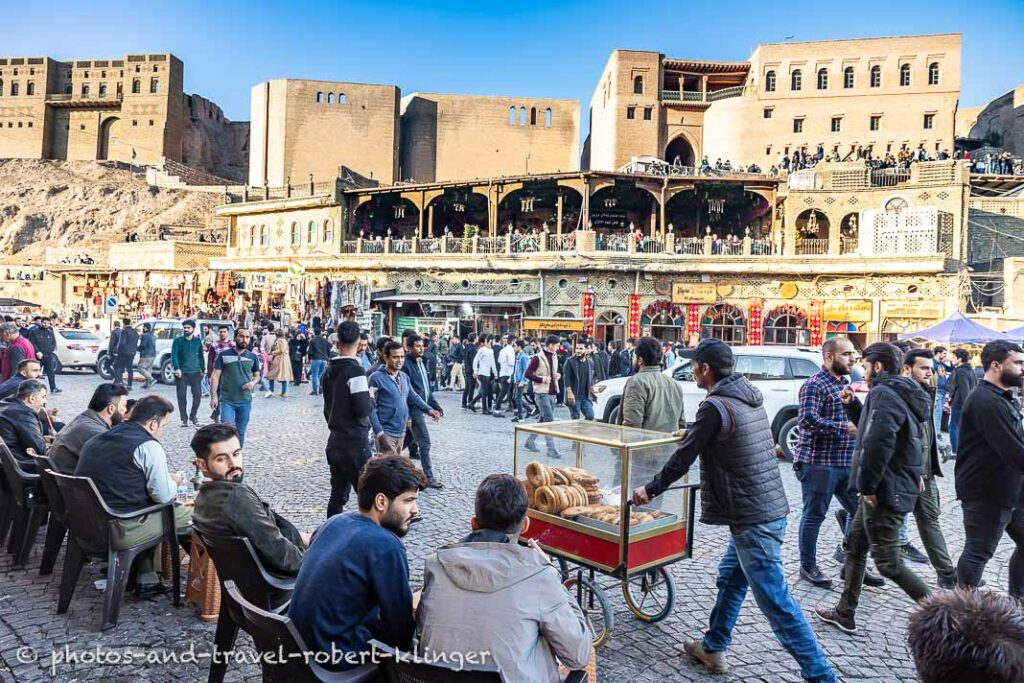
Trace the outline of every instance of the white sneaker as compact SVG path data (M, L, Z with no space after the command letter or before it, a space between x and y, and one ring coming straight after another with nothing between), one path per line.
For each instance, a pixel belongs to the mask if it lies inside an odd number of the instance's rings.
M272 398L274 395L274 393L269 391L265 393L264 398L267 399Z

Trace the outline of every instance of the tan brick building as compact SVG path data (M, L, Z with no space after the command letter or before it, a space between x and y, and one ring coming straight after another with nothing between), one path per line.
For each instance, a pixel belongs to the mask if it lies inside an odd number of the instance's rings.
M616 170L635 156L647 155L692 166L705 154L713 165L718 158L746 166L754 163L766 170L782 155L801 149L813 154L820 144L826 154L846 157L861 148L879 157L906 147L912 150L922 147L933 157L942 150L953 152L954 122L960 90L961 35L955 34L758 45L747 62L715 62L669 58L657 52L614 50L596 86L591 101L591 134L586 154L591 169Z
M414 93L402 98L401 131L401 179L429 182L578 170L579 166L579 101L573 100Z
M383 183L391 183L398 179L398 158L400 89L396 86L308 80L276 79L255 85L251 91L251 111L249 185L277 187L307 181L311 173L317 182L336 178L340 164Z
M182 62L171 54L128 54L119 59L59 61L46 57L0 57L0 158L44 158L64 160L106 160L133 161L139 164L156 164L162 156L181 161L185 114Z

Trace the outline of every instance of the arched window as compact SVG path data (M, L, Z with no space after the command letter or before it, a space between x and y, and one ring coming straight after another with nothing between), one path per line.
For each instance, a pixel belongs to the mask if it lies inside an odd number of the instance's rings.
M323 92L318 92L316 96L316 101L318 104L323 102L324 95Z
M791 91L800 91L802 88L802 75L801 70L797 69L792 72L791 77Z
M2 79L0 79L0 96L3 96L3 87L4 83Z
M903 64L900 68L900 86L911 86L911 66L908 64Z
M159 68L158 65L154 65L153 67L153 71L154 73L158 72Z
M81 89L81 96L88 96L90 93L90 87L88 83L83 83ZM17 94L16 90L17 86L16 83L12 85L12 94Z
M870 68L870 87L875 88L881 87L881 69L879 65L875 65Z
M34 82L28 82L27 85L27 90L26 94L29 96L33 96L35 93L35 86Z
M516 107L510 105L509 109L509 113L508 122L510 126L514 126L516 123Z
M643 76L635 76L633 83L633 94L643 94Z
M536 118L537 120L536 112L537 114L536 109L535 107L531 107L530 112L530 125L536 125Z
M323 240L322 240L324 244L330 244L333 242L334 236L333 222L330 218L324 221L323 228Z
M159 78L151 78L150 85L150 93L155 94L159 93Z
M306 238L307 244L311 245L316 244L317 240L317 225L315 221L309 221L307 227L307 233Z
M940 82L940 71L939 64L934 62L929 65L928 85L938 85Z
M729 304L721 304L708 307L704 312L700 327L700 335L702 339L709 338L718 339L730 344L743 344L746 330L746 322L742 313L737 307Z
M519 126L526 126L526 121L527 111L525 107L521 107L519 114Z
M338 96L338 104L346 104L346 95L343 93L339 93Z
M771 70L766 73L765 78L765 92L774 92L776 89L776 75L775 71Z
M254 224L250 226L249 233L249 242L250 246L256 246L257 242L257 226Z
M291 246L298 246L300 243L300 228L298 222L292 222L290 231L291 241Z
M133 79L132 86L131 90L132 94L141 94L141 83L140 79L135 78L137 79Z
M854 88L855 84L855 80L854 69L852 66L847 66L844 70L844 88L849 89Z
M826 90L828 87L828 73L827 69L823 68L818 70L817 75L817 90Z
M884 206L885 211L890 212L899 213L908 207L908 202L901 197L894 197L886 202Z
M327 103L329 104L333 104L334 102L334 94L332 93L328 93L327 98Z
M810 341L810 333L806 314L794 305L784 305L773 309L765 319L763 341L764 345L808 345Z
M107 92L107 84L102 82L99 86L99 94L101 97L106 96Z
M260 227L260 246L269 246L269 233L266 225L262 224Z
M547 108L545 112L545 127L551 127L552 123L552 108Z

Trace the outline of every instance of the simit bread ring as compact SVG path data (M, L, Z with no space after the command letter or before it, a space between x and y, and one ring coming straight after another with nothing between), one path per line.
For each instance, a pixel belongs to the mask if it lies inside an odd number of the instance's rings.
M547 514L557 514L557 501L554 493L550 487L546 486L542 486L536 489L535 494L536 509Z
M536 488L544 485L542 478L542 473L545 469L544 465L536 461L532 461L526 465L525 472L527 478L533 485Z
M557 485L568 485L570 481L569 477L560 469L556 468L548 468L551 475L552 484Z
M570 507L563 510L560 513L563 518L569 518L579 516L585 516L588 510L589 509L585 507L578 506L574 507Z
M569 497L569 487L565 486L552 487L556 494L558 500L559 510L574 506L573 505Z

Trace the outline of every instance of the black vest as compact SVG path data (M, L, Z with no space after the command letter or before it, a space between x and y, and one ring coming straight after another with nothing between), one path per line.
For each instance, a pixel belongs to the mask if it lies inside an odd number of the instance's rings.
M92 478L105 503L116 512L131 512L145 508L154 504L147 491L145 474L135 461L132 455L140 445L154 439L143 427L131 422L123 422L107 431L92 438L84 445L74 475Z
M708 397L722 415L724 428L706 447L701 458L701 482L702 523L714 525L740 525L765 523L787 516L789 508L775 454L775 444L766 412L760 400L753 406L748 399L752 392L759 400L760 394L744 377L736 375L713 389Z

